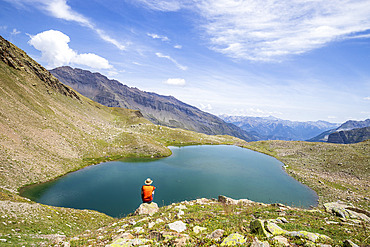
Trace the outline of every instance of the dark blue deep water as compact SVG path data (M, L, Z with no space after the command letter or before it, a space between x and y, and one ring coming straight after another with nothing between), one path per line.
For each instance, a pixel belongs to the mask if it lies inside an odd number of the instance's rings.
M274 158L254 151L234 146L219 145L221 146L199 146L171 147L173 154L169 157L153 161L137 160L108 162L86 168L66 175L56 180L46 183L29 187L23 190L21 194L37 202L50 205L83 209L93 209L118 218L134 211L141 204L140 188L148 176L154 181L153 185L157 188L153 199L160 206L182 201L200 198L217 198L220 194L236 199L244 198L259 202L270 203L278 202L290 205L306 208L317 204L317 196L315 192L287 175L282 168L283 164Z

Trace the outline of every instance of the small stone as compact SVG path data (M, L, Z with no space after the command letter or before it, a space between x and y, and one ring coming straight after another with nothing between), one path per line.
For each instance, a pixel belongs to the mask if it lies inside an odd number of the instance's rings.
M180 238L175 239L175 246L177 247L186 246L186 244L190 238L188 235L186 235Z
M143 233L144 231L143 227L135 227L134 230L136 233Z
M157 224L160 223L164 222L162 219L158 218L155 223Z
M183 210L188 208L184 205L180 204L180 205L173 207L176 209L178 209Z
M180 221L175 221L175 222L167 224L168 228L171 230L173 230L179 233L186 230L186 224L184 222Z
M155 222L151 222L148 224L148 228L152 228L156 223Z
M193 231L197 234L201 232L206 230L208 228L198 226L194 226L196 227L193 227Z

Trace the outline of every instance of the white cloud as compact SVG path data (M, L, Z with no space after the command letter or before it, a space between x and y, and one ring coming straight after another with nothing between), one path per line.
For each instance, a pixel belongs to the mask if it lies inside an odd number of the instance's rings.
M200 109L204 111L208 110L209 111L213 109L214 108L210 105L212 104L200 104Z
M76 22L81 25L89 28L97 33L100 38L107 42L112 44L121 50L125 50L127 47L117 40L113 38L108 35L102 30L96 27L94 23L86 17L76 12L67 4L66 0L6 0L9 2L18 6L23 6L27 4L41 9L45 11L54 17L68 21L72 21Z
M350 38L356 33L365 31L370 29L370 0L350 0L346 1L336 0L327 1L301 0L261 1L263 0L202 0L195 2L199 12L206 20L203 27L209 37L213 49L234 58L265 61L278 60L289 54L300 54L325 45L336 40Z
M46 61L50 67L55 67L72 64L84 65L92 68L99 69L108 69L112 67L106 59L99 56L91 53L79 54L75 51L70 48L68 44L70 42L70 38L62 32L54 30L49 30L30 37L29 44L42 53L42 60Z
M164 81L165 84L177 86L182 86L186 85L186 83L185 79L179 78L169 78L168 80Z
M370 95L369 97L365 97L364 100L370 100Z
M148 36L154 39L160 39L165 42L166 41L170 41L170 39L166 36L162 36L157 34L151 33L147 33Z
M178 63L176 60L169 56L165 55L164 55L161 53L156 53L157 57L161 58L165 58L169 60L175 64L176 66L177 67L182 70L184 70L184 71L188 69L187 66L184 66Z
M15 35L13 36L20 34L21 32L14 28L12 32L11 31L11 35Z
M175 45L174 48L178 49L182 49L182 45Z

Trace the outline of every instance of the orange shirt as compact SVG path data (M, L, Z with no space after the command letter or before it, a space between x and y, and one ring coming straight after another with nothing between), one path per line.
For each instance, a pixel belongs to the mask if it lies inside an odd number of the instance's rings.
M155 187L150 185L143 185L141 191L142 198L143 202L149 202L153 200L153 195L152 197L153 192L155 189Z

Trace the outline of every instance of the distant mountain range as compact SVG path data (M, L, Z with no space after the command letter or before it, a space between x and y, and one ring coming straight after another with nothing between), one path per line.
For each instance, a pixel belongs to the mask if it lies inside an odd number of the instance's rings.
M286 140L290 141L295 140L306 140L311 138L325 131L330 130L339 126L339 124L335 123L331 123L323 121L315 121L303 122L284 120L270 116L271 117L259 117L237 116L233 116L221 115L220 118L229 123L233 123L233 124L250 133L257 137L258 140Z
M358 142L366 140L370 138L368 133L369 129L366 127L370 127L370 119L367 119L363 121L358 121L350 120L344 123L338 127L324 132L315 137L307 140L313 142L322 142L341 143L345 144Z
M97 102L110 107L118 107L137 110L140 110L144 117L153 123L166 126L185 129L212 135L230 135L248 141L257 140L254 136L234 125L230 123L227 123L218 117L202 111L197 108L182 102L171 96L165 96L154 93L142 91L136 88L129 87L116 80L109 80L106 76L81 69L64 66L49 71L62 82L71 87L83 95Z

